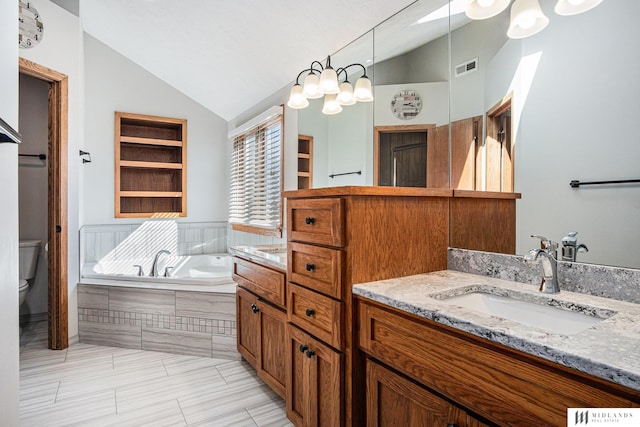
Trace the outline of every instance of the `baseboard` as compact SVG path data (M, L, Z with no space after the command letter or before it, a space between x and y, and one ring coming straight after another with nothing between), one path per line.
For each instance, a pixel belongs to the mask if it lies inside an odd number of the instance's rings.
M68 341L69 346L79 343L79 334L77 334L69 338Z

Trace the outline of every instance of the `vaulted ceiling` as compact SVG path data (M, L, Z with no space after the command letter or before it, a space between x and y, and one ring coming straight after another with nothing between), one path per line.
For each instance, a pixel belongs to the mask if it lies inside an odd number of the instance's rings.
M85 31L226 120L230 120L277 91L290 84L300 70L307 67L314 58L320 60L341 48L387 18L413 2L413 0L325 0L321 1L279 0L80 0L80 16Z

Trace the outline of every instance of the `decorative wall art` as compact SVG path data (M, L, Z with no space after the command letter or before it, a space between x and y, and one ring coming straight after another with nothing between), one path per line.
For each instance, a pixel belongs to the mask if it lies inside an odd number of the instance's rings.
M418 115L422 108L422 101L418 92L414 90L401 90L392 97L391 104L391 108L393 115L399 119L406 120L412 119Z

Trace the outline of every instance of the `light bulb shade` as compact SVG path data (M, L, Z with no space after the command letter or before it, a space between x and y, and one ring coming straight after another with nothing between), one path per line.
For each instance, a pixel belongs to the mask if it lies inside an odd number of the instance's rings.
M305 78L304 82L303 91L303 95L308 99L315 99L320 98L324 95L319 89L319 77L314 73L309 73Z
M372 86L371 82L367 77L363 76L357 80L354 90L354 97L356 101L363 102L369 102L373 101Z
M332 115L340 113L343 109L337 99L337 95L333 94L327 94L324 99L324 103L322 111L323 114Z
M291 108L296 109L301 109L306 108L309 104L308 99L304 96L302 87L300 84L296 84L291 88L290 95L287 105Z
M511 8L511 18L509 28L507 32L508 37L514 39L519 39L531 36L543 30L548 25L549 19L543 13L537 0L515 0Z
M320 92L324 94L338 94L340 91L338 83L337 74L335 70L327 66L322 72L320 76L319 87Z
M579 14L587 11L599 5L603 0L559 0L554 9L557 14L566 16Z
M356 104L356 100L353 93L353 88L351 84L347 80L339 85L340 92L337 96L337 101L344 106Z
M511 0L471 0L465 10L465 15L471 19L478 20L487 19L497 15L507 8Z

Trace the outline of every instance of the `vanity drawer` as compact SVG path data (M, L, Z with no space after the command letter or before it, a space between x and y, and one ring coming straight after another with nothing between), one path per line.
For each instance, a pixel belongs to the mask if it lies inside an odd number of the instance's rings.
M238 284L254 293L260 297L271 302L285 309L286 302L285 279L285 274L243 259L234 256L233 261L233 272L232 277Z
M315 292L293 284L289 282L288 293L288 298L289 302L287 310L287 320L300 327L316 337L337 349L341 349L343 341L343 330L342 326L343 310L343 303Z
M289 281L299 284L337 299L342 299L342 266L343 252L339 250L291 242L288 245L288 269Z
M287 234L290 241L295 241L312 243L330 246L340 247L344 246L344 215L343 200L339 198L325 198L321 199L295 199L287 200L288 218Z
M362 350L382 362L482 416L501 425L566 425L567 408L607 407L606 408L639 406L615 389L617 385L606 385L600 380L521 353L464 333L452 330L426 319L415 319L410 315L404 315L357 298L359 325L359 343Z

